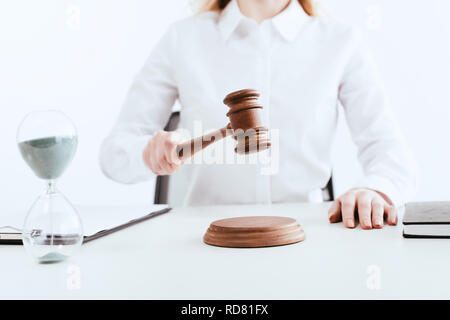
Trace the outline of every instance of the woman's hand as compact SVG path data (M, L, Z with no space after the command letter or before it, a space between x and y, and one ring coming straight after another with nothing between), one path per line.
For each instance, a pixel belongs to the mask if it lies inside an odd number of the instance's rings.
M177 171L182 161L178 157L176 150L177 146L182 137L176 132L158 131L149 141L143 153L144 162L153 173L159 175L169 175Z
M397 213L395 207L391 205L390 201L385 195L380 192L368 189L354 189L347 192L334 201L329 211L329 220L332 224L343 220L344 224L347 228L354 228L356 225L355 217L358 213L360 225L363 229L382 228L384 224L384 220L386 217L386 222L390 225L396 225L397 221Z

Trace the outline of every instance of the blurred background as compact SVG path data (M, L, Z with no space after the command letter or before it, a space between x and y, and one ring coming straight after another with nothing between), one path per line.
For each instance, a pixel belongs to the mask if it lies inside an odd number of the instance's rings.
M108 133L116 119L131 81L162 34L172 22L192 14L190 0L1 0L0 8L0 216L13 210L25 213L35 199L44 189L44 184L36 178L21 158L15 141L17 126L29 111L43 109L60 109L73 119L79 131L79 149L73 162L58 184L60 189L74 204L111 205L148 204L153 202L154 182L131 185L121 185L107 179L100 170L98 163L98 152L101 141ZM321 0L322 5L334 18L358 27L364 32L390 96L394 111L420 166L420 183L416 200L450 200L450 152L447 148L450 131L450 90L449 86L450 64L450 1L446 0L399 0ZM361 174L354 147L344 121L341 116L339 135L334 150L334 181L337 195L351 187Z

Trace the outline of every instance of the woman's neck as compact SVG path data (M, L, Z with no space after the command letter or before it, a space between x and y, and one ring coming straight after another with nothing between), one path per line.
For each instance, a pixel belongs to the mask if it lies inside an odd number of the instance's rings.
M237 0L240 10L243 15L254 20L258 23L260 23L264 20L269 19L275 16L281 12L289 5L290 1L298 1L296 0Z

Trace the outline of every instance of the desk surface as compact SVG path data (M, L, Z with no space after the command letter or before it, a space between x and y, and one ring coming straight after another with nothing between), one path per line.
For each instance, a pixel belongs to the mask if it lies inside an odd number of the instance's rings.
M426 240L401 238L401 226L368 231L344 229L342 223L330 225L327 219L328 204L283 204L268 206L229 206L190 208L175 208L169 213L109 236L84 245L79 253L69 260L59 264L41 265L33 262L21 246L1 246L2 262L0 268L0 299L21 298L46 298L195 299L265 299L356 298L366 299L391 298L450 298L450 241L444 239ZM296 218L302 225L306 233L306 241L297 244L280 247L253 249L233 249L208 246L202 242L202 237L211 221L221 218L246 215L282 215ZM89 210L112 210L104 208L89 208Z

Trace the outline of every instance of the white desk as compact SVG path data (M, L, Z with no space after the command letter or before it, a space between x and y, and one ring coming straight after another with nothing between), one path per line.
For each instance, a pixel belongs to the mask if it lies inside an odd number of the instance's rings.
M175 208L169 213L85 245L78 254L67 261L59 264L41 265L33 262L21 246L1 246L0 298L134 298L167 299L286 299L333 298L450 298L450 240L428 240L402 239L400 226L368 231L345 229L342 224L329 224L327 218L328 204L284 204L268 206L232 206L189 208ZM304 242L288 246L256 249L233 249L208 246L202 242L202 237L210 222L216 219L243 215L279 215L295 217L303 225L307 237ZM376 275L379 271L380 288L377 289Z

